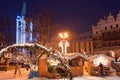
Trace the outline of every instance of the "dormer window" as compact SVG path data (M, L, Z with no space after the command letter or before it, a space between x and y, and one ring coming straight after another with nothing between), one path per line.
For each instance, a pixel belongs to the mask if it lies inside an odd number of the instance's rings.
M107 28L108 27L105 27L105 31Z
M114 27L110 26L111 29Z
M116 27L118 27L118 24L116 24Z
M98 34L97 30L96 33L97 34Z

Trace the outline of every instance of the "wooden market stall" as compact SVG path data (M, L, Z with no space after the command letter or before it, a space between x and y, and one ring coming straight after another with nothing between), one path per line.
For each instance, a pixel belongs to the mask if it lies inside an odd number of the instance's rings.
M92 63L91 71L91 75L99 76L100 72L99 65L102 64L103 66L103 71L104 75L110 75L111 61L114 61L114 58L111 57L103 54L97 54L95 55L94 55L88 58Z
M69 53L65 55L65 58L68 59L71 70L74 76L82 76L83 75L84 67L84 63L87 59L87 55L86 55L79 53Z
M83 73L84 61L87 60L85 55L84 54L76 53L66 53L68 54L64 55L64 57L68 62L70 66L70 68L74 76L79 76L83 75ZM43 56L39 61L39 70L40 76L45 77L51 78L55 76L54 75L57 73L53 72L48 71L52 68L54 67L50 67L48 64L48 60L46 59L50 59L45 56ZM56 60L52 59L54 60L51 59L52 66L53 65L54 65L58 62L53 62Z

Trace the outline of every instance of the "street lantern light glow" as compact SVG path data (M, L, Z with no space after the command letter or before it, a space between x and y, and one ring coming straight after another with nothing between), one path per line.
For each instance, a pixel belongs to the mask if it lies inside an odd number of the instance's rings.
M68 35L65 31L64 36L65 39L66 37L67 39Z
M61 33L58 35L62 38L64 38L62 33Z
M67 32L63 33L60 33L59 35L62 39L66 39L68 36Z
M67 47L69 47L69 43L66 39L68 36L67 32L63 32L65 33L60 33L59 35L62 39L59 43L59 47L61 47L62 53L62 54L66 54L67 52Z

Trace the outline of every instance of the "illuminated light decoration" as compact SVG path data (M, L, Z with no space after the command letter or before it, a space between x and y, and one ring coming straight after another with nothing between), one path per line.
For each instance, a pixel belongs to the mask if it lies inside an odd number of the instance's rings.
M65 31L64 36L65 39L66 37L67 39L68 35Z
M55 63L53 64L57 63L58 65L59 61L64 67L66 71L67 73L68 71L68 78L70 74L72 77L73 75L71 71L70 67L65 59L61 54L61 53L53 48L48 48L40 44L36 43L27 43L23 44L14 44L0 50L0 57L5 57L2 55L7 54L4 52L9 51L11 50L9 49L16 49L16 50L20 48L30 47L31 48L36 48L42 50L44 50L46 52L48 53L47 54L51 54L54 58L55 59L57 59ZM22 54L17 52L18 53L10 53L16 55L17 55L22 57L24 61L29 62L27 63L31 66L30 67L31 70L30 73L33 73L31 71L35 71L38 73L38 64L34 65L28 57ZM39 60L43 54L46 54L46 53L40 53L37 57L37 64Z
M16 23L16 44L23 44L27 42L32 42L32 34L33 30L32 25L33 27L32 22L30 22L30 26L28 27L30 31L28 32L26 31L26 27L27 27L25 18L26 10L26 3L24 2L22 10L21 16L17 16Z
M20 17L21 16L17 16L16 23L17 23L16 28L16 44L21 43L25 43L26 41L26 32L25 34L26 30L26 21L24 20L24 16Z
M63 40L59 42L59 47L61 47L62 53L62 54L66 54L67 52L67 47L69 47L69 42L67 40Z
M33 26L32 22L30 22L30 41L31 43L33 39L32 38Z
M59 61L54 59L55 58L49 58L47 61L49 62L51 66L57 66L60 62Z
M98 55L94 55L90 57L88 57L89 60L93 62L94 66L98 66L100 63L104 65L105 66L109 66L111 63L111 61L115 61L115 59L109 56L102 54L96 54Z
M107 66L109 61L105 58L101 56L97 57L99 58L95 58L97 59L92 62L97 66L101 63L102 64L105 66Z
M60 33L59 35L62 39L66 39L68 36L67 32L63 33L64 34Z
M67 47L69 47L69 42L66 40L65 40L68 36L67 32L63 33L60 33L59 35L62 39L59 43L59 47L61 47L62 53L63 54L65 55L67 52Z

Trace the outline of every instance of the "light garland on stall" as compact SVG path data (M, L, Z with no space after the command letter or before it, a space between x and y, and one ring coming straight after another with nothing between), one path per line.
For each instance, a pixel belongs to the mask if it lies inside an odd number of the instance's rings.
M34 65L32 64L31 60L24 55L16 51L20 48L24 48L29 49L30 48L34 49L34 48L42 50L44 50L42 53L37 56L38 60L37 58L38 61L40 57L41 59L42 55L45 55L46 53L51 55L56 59L61 62L61 63L64 67L66 71L67 73L68 71L68 77L73 76L68 63L65 58L64 58L60 52L52 48L47 48L44 46L40 44L34 43L27 43L23 44L14 44L5 48L0 51L0 57L5 57L4 54L5 56L6 52L9 52L13 55L18 55L22 57L23 59L29 63L31 70L34 70L32 69ZM16 52L13 52L14 51Z

